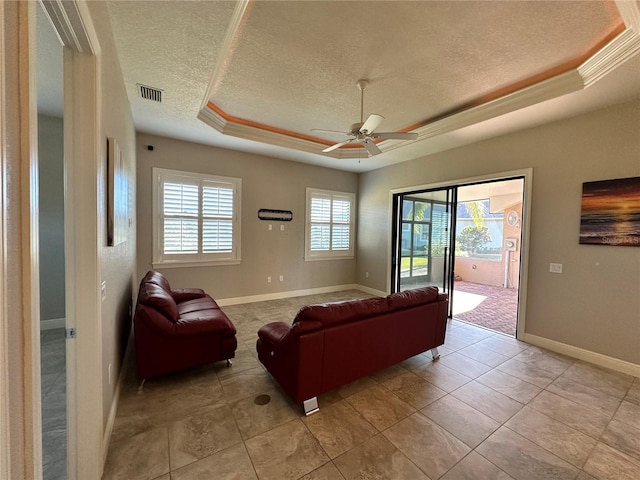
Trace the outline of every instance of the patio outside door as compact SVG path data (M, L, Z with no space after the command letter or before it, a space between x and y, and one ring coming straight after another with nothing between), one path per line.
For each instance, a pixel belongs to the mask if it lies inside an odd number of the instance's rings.
M453 267L454 257L452 236L455 232L455 211L457 187L448 187L442 189L404 193L394 195L393 248L393 264L391 284L392 292L432 285L438 286L444 292L451 293L453 289Z
M525 177L516 175L427 189L393 194L393 227L391 292L434 285L449 295L449 317L512 336L516 336L519 310L520 265L523 239L522 232L522 220L525 213L524 197Z

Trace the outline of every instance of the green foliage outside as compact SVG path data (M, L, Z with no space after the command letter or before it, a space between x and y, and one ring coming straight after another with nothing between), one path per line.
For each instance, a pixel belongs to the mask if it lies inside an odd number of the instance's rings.
M473 255L478 253L481 248L492 240L487 227L471 226L467 226L462 229L456 239L457 245L462 251L468 251Z

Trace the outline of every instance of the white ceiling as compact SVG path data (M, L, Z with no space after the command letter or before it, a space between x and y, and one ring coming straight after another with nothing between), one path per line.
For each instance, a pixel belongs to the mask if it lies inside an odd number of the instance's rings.
M108 1L112 28L137 130L175 138L357 172L365 171L640 97L640 0L594 1L521 2L429 1ZM360 118L360 93L355 84L361 77L371 81L365 93L364 116L374 112L386 117L379 131L409 130L420 133L415 142L388 141L378 144L384 153L368 159L365 149L339 149L329 155L319 153L327 145L347 137L310 131L315 128L345 131ZM137 82L164 90L162 105L138 97Z

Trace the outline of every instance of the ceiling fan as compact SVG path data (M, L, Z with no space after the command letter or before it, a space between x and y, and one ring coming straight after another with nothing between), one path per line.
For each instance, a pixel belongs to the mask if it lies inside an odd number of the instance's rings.
M346 132L331 130L314 129L311 131L318 131L336 133L340 133L352 137L344 141L342 141L322 150L323 153L328 153L350 143L360 143L365 147L370 157L382 153L382 150L375 144L374 140L378 139L383 140L391 139L402 140L414 140L418 138L418 134L413 132L385 132L375 133L374 131L384 120L383 116L376 114L371 114L364 122L363 117L364 91L369 82L361 78L356 84L361 92L361 111L360 122L355 123L350 126L350 130Z

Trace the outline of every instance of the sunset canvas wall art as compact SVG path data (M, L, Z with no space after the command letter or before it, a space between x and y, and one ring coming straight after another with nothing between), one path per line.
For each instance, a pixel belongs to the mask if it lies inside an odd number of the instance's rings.
M581 220L579 244L630 246L640 247L640 177L629 178L583 183Z

